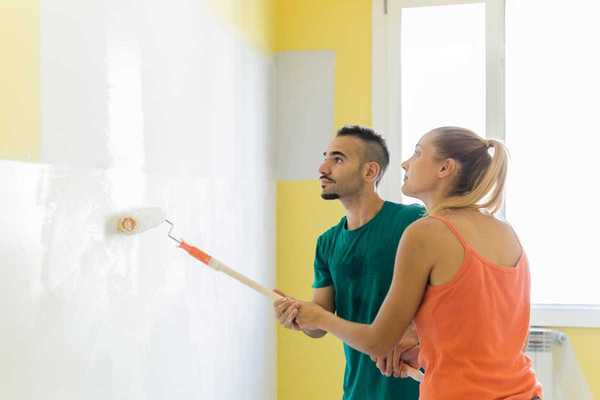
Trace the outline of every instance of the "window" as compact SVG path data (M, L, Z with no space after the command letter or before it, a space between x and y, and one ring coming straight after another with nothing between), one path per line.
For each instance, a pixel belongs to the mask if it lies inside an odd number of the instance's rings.
M600 143L600 129L597 122L600 88L600 54L597 43L600 33L597 17L600 13L600 4L586 0L573 0L567 3L549 2L541 0L513 1L507 2L506 35L506 142L511 152L511 173L509 177L506 210L507 218L518 230L530 258L532 274L532 301L544 304L600 304L600 259L598 255L600 215L595 209L600 203L599 177L594 166Z
M419 138L425 133L433 128L441 126L465 126L477 132L485 131L485 3L450 5L449 6L417 7L404 9L401 15L401 104L402 160L409 158Z
M596 232L600 219L594 207L600 202L592 160L600 143L600 133L594 122L600 88L600 52L596 51L600 29L593 17L599 15L600 5L586 0L575 0L567 5L539 0L489 0L485 1L453 0L381 0L373 2L373 126L386 134L393 158L381 191L386 198L401 200L401 173L398 162L410 155L419 137L429 129L441 125L459 125L506 141L511 153L510 175L507 184L506 216L519 233L530 260L532 275L533 324L564 326L600 326L600 291L595 288L600 279L600 261L593 250L600 235Z

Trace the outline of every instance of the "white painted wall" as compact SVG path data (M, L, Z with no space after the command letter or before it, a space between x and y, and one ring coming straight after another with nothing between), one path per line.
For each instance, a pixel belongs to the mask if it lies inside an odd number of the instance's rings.
M275 333L270 301L221 274L211 271L178 249L167 237L164 226L135 237L112 236L106 233L106 219L116 211L141 205L161 205L176 224L176 233L267 286L274 286L274 182L272 144L273 59L226 29L202 1L114 0L42 0L42 165L0 161L0 302L0 399L272 399L275 395Z

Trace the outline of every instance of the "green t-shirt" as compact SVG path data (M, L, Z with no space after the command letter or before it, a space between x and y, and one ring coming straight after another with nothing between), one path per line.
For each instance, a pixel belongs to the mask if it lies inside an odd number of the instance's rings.
M392 278L396 251L401 236L406 227L423 215L425 209L418 205L403 205L386 201L379 212L367 223L355 230L347 230L345 217L335 226L329 229L318 238L314 266L314 288L333 286L335 293L335 305L337 315L347 320L362 323L372 323L388 291ZM354 349L344 343L346 363L344 378L344 400L417 400L419 395L419 384L411 379L403 379L383 376L369 356Z

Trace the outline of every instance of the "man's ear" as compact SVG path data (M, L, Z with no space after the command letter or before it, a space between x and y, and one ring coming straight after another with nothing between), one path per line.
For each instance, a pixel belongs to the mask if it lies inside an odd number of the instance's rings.
M365 163L363 176L370 182L376 182L379 177L381 172L381 168L379 164L376 161L373 161Z

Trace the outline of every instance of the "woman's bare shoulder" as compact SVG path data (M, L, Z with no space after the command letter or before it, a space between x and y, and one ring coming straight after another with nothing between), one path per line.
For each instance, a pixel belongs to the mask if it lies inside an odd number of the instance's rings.
M432 242L432 239L439 239L443 237L448 230L445 224L441 221L435 218L428 216L426 216L412 223L406 230L404 234L406 236L413 239L428 242Z

